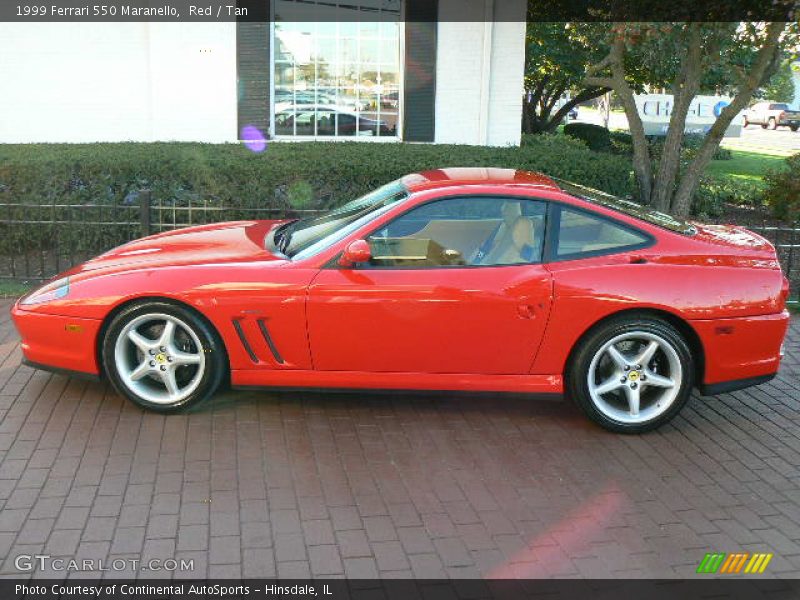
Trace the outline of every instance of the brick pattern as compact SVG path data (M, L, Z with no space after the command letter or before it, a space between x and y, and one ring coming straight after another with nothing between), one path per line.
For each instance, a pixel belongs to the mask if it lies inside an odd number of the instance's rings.
M166 417L140 411L102 384L74 380L21 366L19 342L7 315L11 303L0 301L0 576L15 576L14 556L38 553L70 558L194 558L195 570L174 576L251 577L691 577L706 551L773 552L775 556L764 577L796 577L800 571L800 411L800 321L794 320L781 373L775 381L756 388L712 398L694 397L675 422L650 435L612 436L587 422L570 403L502 397L495 399L450 396L226 393L186 414ZM122 572L121 576L165 576L164 572Z

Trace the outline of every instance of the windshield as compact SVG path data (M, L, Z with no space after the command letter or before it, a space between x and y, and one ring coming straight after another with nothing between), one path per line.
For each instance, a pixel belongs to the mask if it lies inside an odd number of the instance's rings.
M555 178L551 178L556 181L563 191L580 198L623 213L633 217L684 235L692 235L696 234L696 228L688 222L676 218L670 215L656 211L640 204L627 200L622 199L588 187Z
M272 240L276 248L288 257L294 256L313 246L318 250L327 245L324 241L331 237L331 242L337 238L337 234L356 221L367 220L377 211L407 197L408 193L404 185L398 180L381 187L336 209L323 214L282 224L273 234Z

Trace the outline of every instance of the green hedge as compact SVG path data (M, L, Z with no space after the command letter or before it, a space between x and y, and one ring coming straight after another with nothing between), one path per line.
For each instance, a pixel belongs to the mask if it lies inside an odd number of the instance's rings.
M723 215L727 204L757 208L764 204L764 184L759 181L751 181L730 176L703 177L695 195L692 210L692 214L701 218L718 217Z
M800 220L800 153L787 157L784 162L784 168L771 170L765 175L766 189L765 194L766 202L775 216L780 219L794 223Z
M539 171L619 195L631 193L630 159L591 151L580 141L557 135L542 135L520 147L495 148L447 145L340 143L272 143L264 153L255 154L241 146L176 143L64 145L0 145L0 257L41 251L57 245L63 253L101 251L138 234L139 190L150 188L154 203L166 209L152 212L154 222L198 223L250 217L257 208L262 216L281 216L338 205L405 174L422 170L454 166L505 167ZM21 221L47 221L53 219L69 222L58 225L38 224L22 225ZM91 224L119 221L122 225L97 226ZM204 206L219 210L210 213L197 208ZM191 217L185 208L193 206Z
M587 146L592 150L600 152L608 152L612 151L612 142L609 130L599 125L584 123L571 123L564 126L563 132L567 136L573 137L586 142Z

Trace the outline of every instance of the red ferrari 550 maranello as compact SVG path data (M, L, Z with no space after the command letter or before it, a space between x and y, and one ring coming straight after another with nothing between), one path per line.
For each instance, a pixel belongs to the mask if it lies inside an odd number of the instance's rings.
M770 242L742 228L687 223L598 192L531 173L499 169L447 169L406 176L326 214L300 220L227 222L172 231L128 243L74 268L19 300L12 311L28 365L107 377L120 392L141 406L166 413L206 399L225 381L237 387L414 389L568 394L597 423L616 432L641 432L664 424L681 409L694 385L709 395L765 382L777 373L789 317L784 307L789 288Z

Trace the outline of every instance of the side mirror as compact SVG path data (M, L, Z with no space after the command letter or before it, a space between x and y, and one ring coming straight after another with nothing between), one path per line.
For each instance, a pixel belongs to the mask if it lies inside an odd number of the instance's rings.
M372 255L368 242L366 240L360 239L352 242L348 245L339 259L338 264L343 267L350 267L354 264L369 261Z

